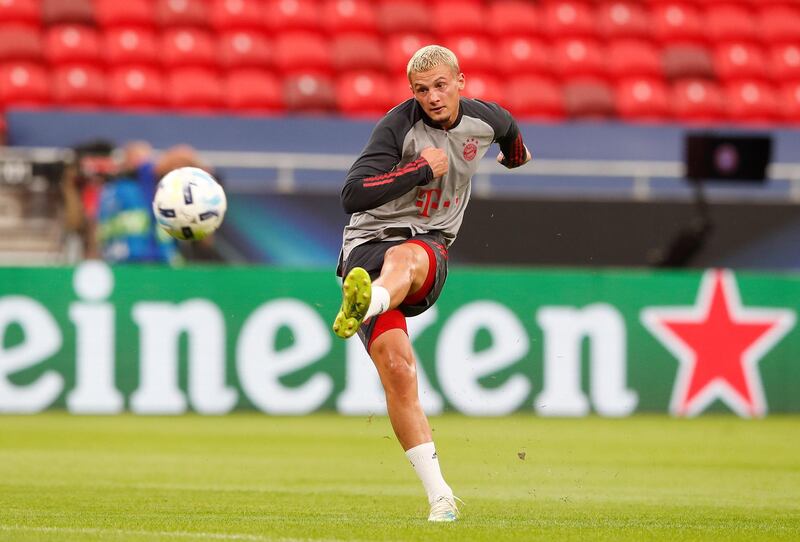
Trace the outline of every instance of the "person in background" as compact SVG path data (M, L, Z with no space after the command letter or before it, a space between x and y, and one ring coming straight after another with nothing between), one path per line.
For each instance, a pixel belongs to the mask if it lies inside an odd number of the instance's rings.
M111 263L159 263L178 266L184 262L177 242L158 226L152 214L152 201L159 179L173 169L186 166L205 167L194 149L187 145L180 145L170 148L157 157L148 143L141 141L134 141L125 145L122 150L122 170L118 176L106 183L100 195L97 236L103 259Z
M64 164L61 182L61 189L64 206L64 221L68 259L71 264L82 259L99 257L99 251L96 240L96 230L99 196L103 186L118 170L113 157L114 143L103 138L82 143L73 148L73 159Z

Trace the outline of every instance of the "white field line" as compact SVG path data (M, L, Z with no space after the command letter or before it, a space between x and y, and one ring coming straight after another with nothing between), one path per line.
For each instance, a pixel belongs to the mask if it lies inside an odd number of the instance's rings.
M135 530L111 528L79 528L57 527L42 527L19 525L0 525L0 532L27 532L57 534L140 536L185 539L225 540L261 542L306 542L310 541L321 542L343 542L339 539L316 539L276 538L247 534L176 531L161 531Z

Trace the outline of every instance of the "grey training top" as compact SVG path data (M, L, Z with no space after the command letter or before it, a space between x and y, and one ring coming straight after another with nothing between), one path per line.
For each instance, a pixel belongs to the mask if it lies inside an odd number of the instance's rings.
M346 259L354 247L373 240L388 241L404 240L421 233L440 231L449 247L456 238L471 192L471 181L480 161L493 142L497 142L505 157L503 164L511 169L525 162L526 152L517 124L507 111L495 103L461 97L457 120L449 130L442 129L427 116L415 99L410 99L392 109L378 122L366 146L349 171L341 195L345 211L352 214L350 222L344 229L341 261ZM419 153L428 146L445 150L449 160L449 170L444 176L435 179L427 161Z

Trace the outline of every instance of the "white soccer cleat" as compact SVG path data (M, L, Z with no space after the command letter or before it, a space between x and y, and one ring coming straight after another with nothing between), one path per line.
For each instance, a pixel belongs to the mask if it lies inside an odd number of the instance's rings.
M461 500L453 496L440 496L435 500L431 506L430 513L428 519L431 522L453 522L457 520L460 514L457 505L456 500Z

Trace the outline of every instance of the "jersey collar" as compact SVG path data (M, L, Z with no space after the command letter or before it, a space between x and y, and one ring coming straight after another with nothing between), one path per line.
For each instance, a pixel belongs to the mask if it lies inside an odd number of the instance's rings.
M440 124L434 122L424 111L421 105L415 100L415 104L417 108L421 115L423 121L426 125L431 127L435 129L446 131L450 131L457 127L460 123L463 116L463 98L459 98L459 105L457 117L455 121L451 127L447 129L442 128Z

